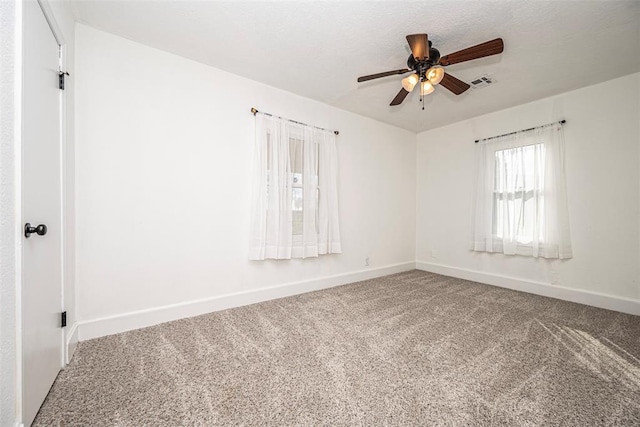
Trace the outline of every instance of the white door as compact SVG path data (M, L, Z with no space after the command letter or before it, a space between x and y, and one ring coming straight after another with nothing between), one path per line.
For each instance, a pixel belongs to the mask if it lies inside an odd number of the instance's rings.
M62 283L61 218L61 137L60 90L58 84L59 60L59 46L38 3L34 0L23 1L23 51L22 202L23 224L30 223L34 228L41 224L47 227L46 234L33 233L28 238L23 237L22 253L23 379L23 421L26 426L31 424L56 377L62 365L62 331L60 323Z

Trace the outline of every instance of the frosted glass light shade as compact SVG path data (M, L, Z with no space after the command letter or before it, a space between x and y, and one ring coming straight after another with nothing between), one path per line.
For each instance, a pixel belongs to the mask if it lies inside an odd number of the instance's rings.
M426 80L421 83L421 94L422 96L427 95L431 93L435 90L434 86L427 80Z
M427 79L431 82L432 85L436 85L440 83L444 76L445 72L443 68L439 67L433 67L428 70L426 75Z
M402 84L403 88L409 92L411 92L419 80L419 76L416 74L412 74L402 80Z

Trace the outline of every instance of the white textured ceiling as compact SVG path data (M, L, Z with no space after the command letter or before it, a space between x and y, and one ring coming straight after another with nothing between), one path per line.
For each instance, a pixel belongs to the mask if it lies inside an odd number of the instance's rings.
M413 131L417 132L640 71L640 1L480 1L294 2L196 1L184 0L162 1L84 1L74 1L73 9L79 22L279 88ZM447 72L467 82L487 73L498 82L494 85L455 96L441 86L426 99L424 112L420 109L417 93L411 93L400 107L390 107L389 103L401 87L401 75L362 83L355 82L358 76L405 67L409 51L404 35L424 32L443 55L498 37L505 39L504 54L447 67Z

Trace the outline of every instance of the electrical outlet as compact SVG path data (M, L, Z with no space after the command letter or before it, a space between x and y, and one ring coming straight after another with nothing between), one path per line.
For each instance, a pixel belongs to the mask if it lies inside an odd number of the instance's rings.
M370 258L368 255L365 259L365 266L369 266L370 264Z

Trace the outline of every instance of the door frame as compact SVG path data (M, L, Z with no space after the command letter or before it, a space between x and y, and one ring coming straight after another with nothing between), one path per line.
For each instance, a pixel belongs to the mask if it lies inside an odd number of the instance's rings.
M15 230L22 230L23 222L22 196L23 192L22 178L23 118L23 75L24 71L22 51L23 47L24 17L22 1L17 1L16 6L16 31L17 35L15 61L16 70L15 77L15 155L14 159L15 216ZM23 344L22 336L23 332L22 291L24 285L23 280L23 242L24 236L19 231L15 239L16 299L15 318L16 324L16 418L18 426L22 426L23 420L24 381ZM66 111L67 101L66 90L59 90L59 110L60 133L58 137L60 156L60 211L61 248L60 307L62 312L64 306L65 290L65 255L66 237L65 220L67 212L67 207L65 203L66 175L67 119ZM48 0L36 0L59 47L59 70L67 71L67 47L63 33L57 21ZM60 327L60 369L64 368L66 364L66 347L65 330Z
M65 311L65 277L66 273L65 269L66 261L66 233L65 220L67 212L66 202L66 162L67 132L67 116L66 112L67 102L67 90L59 90L59 104L58 102L60 131L59 140L59 156L60 162L59 166L60 198L60 241L61 267L60 272L61 276L60 280L61 286L60 299L60 305L61 311ZM62 31L55 17L55 15L48 0L37 0L48 24L58 45L59 53L59 71L67 72L67 45ZM67 356L65 330L61 327L61 356L60 363L61 369L66 366Z

